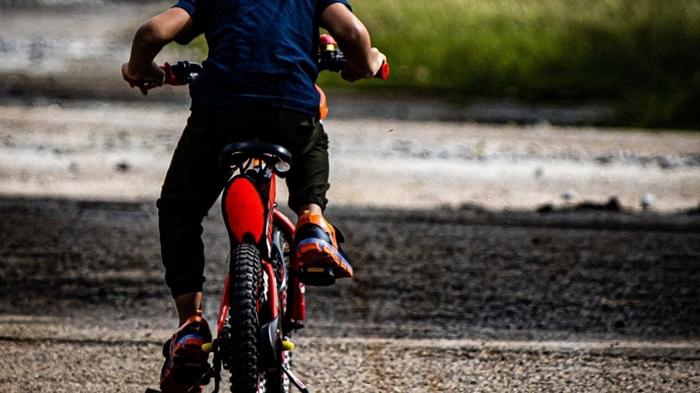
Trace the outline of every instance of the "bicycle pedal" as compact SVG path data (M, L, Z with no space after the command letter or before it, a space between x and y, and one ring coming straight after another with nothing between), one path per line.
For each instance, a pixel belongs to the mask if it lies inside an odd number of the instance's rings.
M286 339L282 341L282 349L286 351L292 351L294 350L296 346L291 340L287 339Z
M316 266L308 267L304 266L298 272L301 282L307 285L316 286L329 286L334 284L336 280L334 270L332 267L326 267Z

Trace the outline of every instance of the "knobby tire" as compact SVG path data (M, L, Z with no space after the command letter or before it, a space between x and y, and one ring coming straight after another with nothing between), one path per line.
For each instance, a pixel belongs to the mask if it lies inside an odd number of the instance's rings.
M255 246L248 244L237 246L232 252L230 269L231 281L230 303L231 307L230 313L232 332L232 359L230 372L231 393L257 393L261 371L259 367L258 339L257 335L259 324L258 318L257 305L262 285L262 274L259 250Z

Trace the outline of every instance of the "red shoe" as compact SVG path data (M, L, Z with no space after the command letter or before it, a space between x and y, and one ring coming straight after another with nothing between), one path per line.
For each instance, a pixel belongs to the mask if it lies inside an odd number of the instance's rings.
M208 353L202 350L202 345L212 341L212 336L207 322L202 316L200 311L185 322L164 345L163 354L166 359L161 371L160 388L163 393L199 393L203 392L204 385L194 386L198 383L207 382L202 380L203 375L209 370Z
M296 256L299 260L304 268L323 267L333 267L335 278L353 277L353 270L346 256L339 246L336 236L336 233L342 242L342 235L329 223L325 219L322 215L313 213L306 211L299 217L296 229Z

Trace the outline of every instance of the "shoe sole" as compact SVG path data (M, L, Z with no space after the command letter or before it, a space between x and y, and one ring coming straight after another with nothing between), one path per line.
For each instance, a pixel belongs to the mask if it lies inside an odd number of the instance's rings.
M319 266L326 267L330 266L334 268L334 272L337 278L348 278L353 276L353 269L349 263L336 248L324 240L315 238L302 240L296 247L296 255L299 261L307 260L311 262L303 264L304 266L313 267Z

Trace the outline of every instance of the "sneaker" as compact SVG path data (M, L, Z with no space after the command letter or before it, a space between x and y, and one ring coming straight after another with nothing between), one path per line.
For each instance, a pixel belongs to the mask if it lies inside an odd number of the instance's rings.
M202 345L212 341L212 336L207 322L202 316L200 311L185 322L163 346L163 354L166 359L161 371L160 388L163 393L202 393L204 385L194 386L198 382L209 382L201 381L202 377L209 369L208 354L202 350Z
M325 219L321 214L317 214L306 211L299 217L296 229L296 256L304 268L324 267L332 267L336 278L353 277L353 270L346 256L339 246L336 236L342 241L342 234L328 222Z

